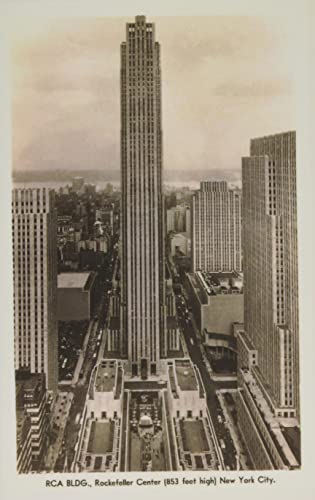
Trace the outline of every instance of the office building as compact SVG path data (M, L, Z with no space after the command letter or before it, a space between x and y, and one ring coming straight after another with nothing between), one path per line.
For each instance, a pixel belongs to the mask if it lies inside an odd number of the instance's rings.
M197 273L186 274L186 288L189 294L189 301L194 317L197 326L202 335L205 344L211 347L222 347L222 351L229 350L236 352L236 341L234 333L234 325L243 323L244 312L243 291L243 280L242 275L235 272L231 273L211 273L198 271Z
M38 189L14 189L12 195L12 229L13 253L14 307L15 368L29 368L32 373L45 373L46 377L47 388L52 391L57 390L58 376L58 359L57 304L57 229L54 199L54 192L44 188Z
M245 310L245 331L258 350L259 367L264 380L270 387L271 395L278 413L296 416L298 412L299 400L298 298L297 248L295 132L290 132L251 141L251 157L243 159L244 223L243 227L244 241Z
M250 157L243 158L242 165L243 189L243 244L244 266L244 333L239 333L239 388L238 407L240 427L253 462L257 468L296 468L299 464L299 347L298 320L297 228L296 201L296 140L295 131L251 140Z
M24 466L21 462L21 470L28 466L29 445L31 448L31 462L33 470L40 467L44 452L46 451L48 442L48 425L47 402L47 392L45 386L45 376L43 373L39 374L32 374L27 370L18 370L16 373L16 406L17 414L21 416L23 414L26 421L28 416L28 420L23 425L23 437L18 426L17 430L18 454L20 449L21 459L22 462L22 449L25 448L23 460Z
M241 191L237 189L228 189L228 185L225 181L201 182L200 189L193 195L192 202L191 244L192 248L192 271L242 271L241 241Z
M58 321L77 321L90 320L92 317L96 302L97 302L96 291L96 272L89 272L75 273L69 272L67 273L62 273L58 275L57 308L57 315Z
M185 205L178 205L167 210L166 217L166 227L167 233L171 231L177 233L186 232L190 232L190 207Z
M166 355L165 326L164 251L164 217L162 183L162 150L161 105L160 46L155 39L155 24L147 23L144 16L137 16L134 23L128 23L126 30L126 41L121 44L121 156L122 220L121 224L122 246L122 343L121 347L122 353L128 357L132 375L145 377L159 372L160 358Z
M16 430L17 458L17 473L30 473L32 466L32 441L31 424L31 420L24 407L16 410Z

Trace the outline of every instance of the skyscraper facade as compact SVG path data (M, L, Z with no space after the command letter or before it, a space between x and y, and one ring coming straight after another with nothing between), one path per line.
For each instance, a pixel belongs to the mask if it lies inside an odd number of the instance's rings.
M191 226L192 264L192 271L242 271L241 239L241 206L242 200L241 191L237 189L228 189L228 184L224 181L215 182L207 181L201 182L200 190L195 193L192 199L192 222Z
M245 332L250 341L257 350L259 373L273 404L276 415L284 417L296 417L299 413L299 360L297 236L296 185L296 140L295 131L266 137L253 139L250 146L250 157L243 159L242 171L243 183L243 227Z
M162 184L162 149L161 102L160 44L155 41L155 24L147 23L144 16L137 16L134 23L128 23L126 29L126 42L121 43L121 174L122 196L122 281L121 348L123 355L127 355L132 374L146 376L158 372L160 358L166 355L165 329L164 249L164 222Z
M56 391L58 382L58 340L56 308L57 302L57 247L56 240L57 232L56 217L54 205L54 192L44 188L38 189L14 189L12 195L12 231L13 253L14 307L15 369L28 368L31 373L45 373L48 390Z

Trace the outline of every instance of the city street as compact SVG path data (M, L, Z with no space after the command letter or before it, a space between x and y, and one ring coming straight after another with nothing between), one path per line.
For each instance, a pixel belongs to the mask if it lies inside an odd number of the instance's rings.
M225 386L233 383L235 388L235 382L226 383L214 382L211 378L207 365L205 361L205 357L202 353L199 339L197 338L196 329L192 322L185 297L182 295L176 295L176 302L179 324L182 330L187 348L191 359L198 368L206 391L208 407L219 443L220 443L226 467L236 469L236 450L229 431L225 425L225 420L216 392L219 388L229 388Z
M108 253L105 266L101 274L101 280L103 293L98 306L93 320L91 324L91 328L81 364L77 383L68 386L69 391L72 395L73 399L68 418L64 431L64 440L59 458L55 467L55 472L61 472L64 470L69 470L73 459L75 446L80 428L80 420L84 407L92 369L97 361L97 357L101 342L100 335L103 335L109 306L110 297L108 291L112 289L112 282L114 270L116 269L117 251L113 246ZM64 385L63 392L67 389Z
M70 410L73 398L73 392L59 392L54 407L51 423L51 427L57 434L54 441L49 448L49 450L45 462L45 469L49 472L53 471L63 442L65 429L69 415Z

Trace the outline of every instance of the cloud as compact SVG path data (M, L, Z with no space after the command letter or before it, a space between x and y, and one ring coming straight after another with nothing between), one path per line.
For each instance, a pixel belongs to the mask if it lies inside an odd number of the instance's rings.
M225 97L263 97L261 98L274 97L289 94L292 92L292 85L290 81L254 80L255 81L243 82L224 82L215 87L213 94L216 96Z
M161 17L150 19L156 23L157 39L161 44L164 162L166 169L191 172L195 169L203 170L209 168L240 169L240 156L247 153L250 137L295 127L294 106L295 99L293 82L295 63L293 48L294 39L290 39L284 19L281 23L262 18L232 17ZM102 168L106 165L119 169L120 120L119 99L120 43L125 39L125 18L74 18L49 20L40 27L35 19L15 27L11 53L12 81L13 147L13 165L15 170L65 168L71 169Z

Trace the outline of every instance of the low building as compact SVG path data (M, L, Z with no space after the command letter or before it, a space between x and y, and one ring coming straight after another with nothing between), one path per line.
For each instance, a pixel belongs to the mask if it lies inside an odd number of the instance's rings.
M207 406L205 391L198 370L189 359L176 359L165 362L164 378L143 381L135 377L131 378L125 373L126 362L114 359L102 359L96 366L92 373L84 410L80 423L81 429L75 448L75 457L72 466L72 472L90 472L186 470L203 470L218 469L223 467L222 459Z
M207 410L206 396L202 381L197 367L195 367L189 359L177 359L168 361L169 404L172 415L178 418L185 417L191 418L196 417L201 417L205 415Z
M190 302L196 323L201 333L208 332L212 334L233 335L233 327L234 323L243 323L243 291L241 275L237 273L213 273L197 272L192 274L187 274L187 286L190 298Z
M22 469L28 469L29 465L28 448L29 447L28 440L31 439L31 459L32 469L36 470L42 461L43 455L47 450L48 444L48 424L49 426L47 411L47 392L45 388L45 375L42 373L32 374L27 370L19 369L16 373L16 405L17 415L19 415L17 432L18 454L18 467ZM29 417L29 424L20 420L25 416ZM30 430L27 428L30 423Z
M176 470L217 470L223 467L223 461L219 451L219 447L209 412L208 413L206 394L198 368L192 364L191 359L177 359L168 362L168 394L166 411L169 416L169 434L176 452Z
M75 472L85 471L88 472L97 472L114 471L118 469L119 461L122 412L123 412L123 370L119 361L115 360L107 360L103 359L95 367L92 373L85 407L81 422L81 430L76 448L76 452L73 467Z
M178 254L181 254L185 256L190 256L191 252L191 242L190 235L187 233L177 233L172 236L171 241L171 255L174 256Z
M95 296L95 287L96 273L92 272L88 272L84 273L62 273L58 275L57 311L57 317L59 321L75 321L90 320L92 316L96 297Z

